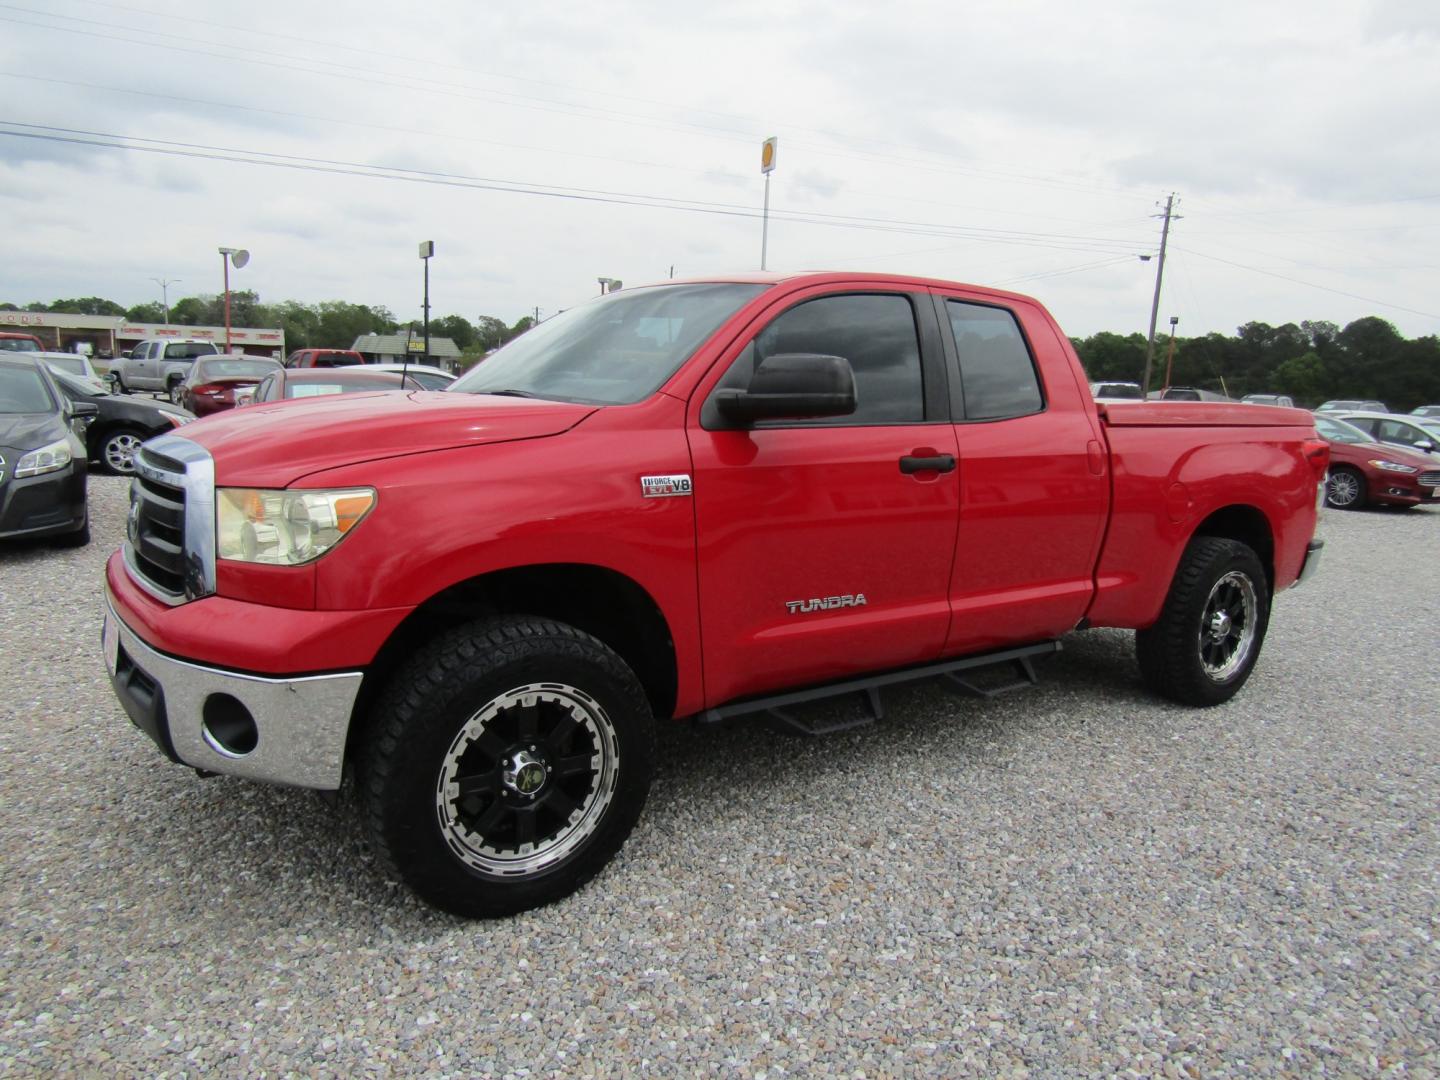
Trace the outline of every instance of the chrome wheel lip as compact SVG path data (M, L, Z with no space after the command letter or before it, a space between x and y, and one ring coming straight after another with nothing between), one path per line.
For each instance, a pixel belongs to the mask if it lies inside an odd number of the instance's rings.
M1241 670L1254 650L1258 629L1259 605L1254 583L1247 574L1237 570L1228 572L1216 581L1209 593L1200 623L1197 646L1202 669L1207 677L1217 683L1227 682Z
M1360 492L1360 486L1356 477L1347 471L1339 471L1331 474L1328 480L1327 496L1332 505L1338 508L1343 508L1352 505L1358 500Z
M522 877L540 873L571 857L593 835L614 797L620 761L618 739L613 723L599 702L576 686L549 682L522 685L497 696L478 710L462 725L445 753L437 778L435 810L443 839L455 857L474 870L496 877ZM559 830L515 850L499 848L468 827L453 806L459 795L459 767L468 749L499 716L515 707L531 707L541 701L566 708L590 737L594 751L591 757L591 782L589 791ZM551 785L550 777L533 793L541 797Z
M145 440L140 437L126 431L107 438L103 448L103 454L106 465L117 473L129 474L134 472L133 456Z

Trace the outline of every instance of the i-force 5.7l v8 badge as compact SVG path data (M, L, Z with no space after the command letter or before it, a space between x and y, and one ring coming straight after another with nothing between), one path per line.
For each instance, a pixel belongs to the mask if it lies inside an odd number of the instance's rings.
M686 496L692 495L692 480L689 474L674 474L670 475L641 476L642 496L648 498Z

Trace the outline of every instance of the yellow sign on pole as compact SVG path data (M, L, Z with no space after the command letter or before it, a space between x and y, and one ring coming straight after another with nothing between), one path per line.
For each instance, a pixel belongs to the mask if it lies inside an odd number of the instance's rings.
M762 143L761 166L761 174L768 174L774 170L776 163L778 137L771 136Z

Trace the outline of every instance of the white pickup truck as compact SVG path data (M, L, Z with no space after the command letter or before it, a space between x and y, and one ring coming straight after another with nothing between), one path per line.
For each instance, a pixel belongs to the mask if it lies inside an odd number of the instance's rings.
M117 391L123 393L138 390L165 392L173 403L179 404L179 386L188 375L196 357L214 355L221 352L213 342L190 339L176 340L152 340L143 342L132 350L129 356L118 359L111 365Z

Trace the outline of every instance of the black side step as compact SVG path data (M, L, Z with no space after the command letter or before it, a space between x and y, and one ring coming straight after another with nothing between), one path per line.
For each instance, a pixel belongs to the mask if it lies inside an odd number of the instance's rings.
M735 718L760 713L796 733L819 736L884 720L884 709L881 691L883 687L937 678L951 691L987 699L1036 684L1038 678L1032 662L1035 657L1059 653L1062 647L1058 640L1033 645L842 681L782 694L735 702L707 710L696 717L697 723L716 724ZM829 699L852 693L862 695L868 707L868 715L825 723L816 723L794 716L786 707ZM958 673L1002 668L1012 667L1013 680L994 686L982 686Z

